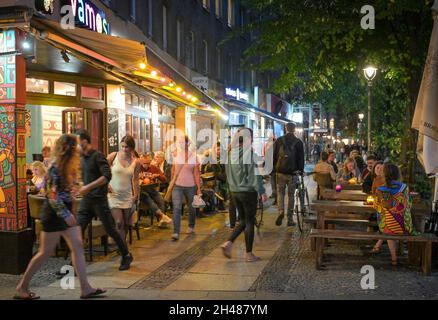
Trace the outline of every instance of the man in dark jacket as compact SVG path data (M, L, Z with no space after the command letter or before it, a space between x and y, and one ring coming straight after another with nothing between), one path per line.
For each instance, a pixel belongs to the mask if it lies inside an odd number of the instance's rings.
M112 177L111 169L107 160L101 152L94 149L91 144L91 139L89 133L84 130L80 130L77 134L79 138L82 151L81 163L82 177L84 185L79 191L83 198L80 203L78 211L78 223L81 227L83 233L96 215L102 223L105 230L110 237L114 239L122 256L121 263L119 269L121 271L129 269L133 258L129 252L125 243L118 232L115 227L115 223L110 211L107 197L108 191L108 185Z
M298 171L303 172L305 161L304 146L302 141L295 136L295 123L288 123L286 126L287 135L281 137L275 142L274 147L273 161L277 175L277 200L279 211L279 215L276 221L276 225L280 226L285 215L285 197L286 185L288 190L288 197L287 226L294 226L295 222L293 221L294 195L298 178L295 173Z

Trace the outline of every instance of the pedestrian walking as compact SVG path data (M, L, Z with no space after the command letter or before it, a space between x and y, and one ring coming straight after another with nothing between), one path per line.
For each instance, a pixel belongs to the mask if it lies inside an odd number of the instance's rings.
M108 187L109 192L108 195L109 206L116 225L116 228L120 234L125 244L131 217L133 206L139 201L139 180L141 165L139 160L135 153L135 141L132 136L126 135L121 140L121 151L111 153L108 157L108 162L111 167L112 178Z
M174 155L172 167L172 181L169 186L170 189L173 184L172 193L173 215L174 232L172 235L172 240L176 241L179 239L181 224L181 217L184 198L189 209L189 223L187 231L187 234L193 234L194 232L196 216L196 211L192 204L194 199L195 195L202 196L200 184L200 179L199 162L197 158L196 151L191 147L191 143L188 137L186 136L177 144L176 154Z
M46 181L47 195L41 213L42 230L40 240L40 245L38 253L32 258L22 278L16 288L17 292L13 299L26 300L32 300L40 298L36 294L30 291L29 287L31 279L48 259L55 249L61 237L65 240L72 254L72 261L81 286L81 298L85 299L94 297L105 293L107 290L93 288L89 283L87 279L85 258L84 254L81 230L72 211L74 195L72 191L75 183L80 174L79 167L80 156L77 146L77 137L74 135L63 134L55 143L54 156L54 161L51 166L46 177Z
M121 271L129 269L133 258L129 252L127 246L116 229L114 220L111 213L108 202L108 185L112 177L111 169L107 160L102 153L94 149L91 143L91 139L89 133L84 130L80 130L77 134L79 137L80 144L82 151L81 161L82 175L84 185L79 192L83 196L78 211L78 223L84 231L95 216L100 219L108 235L115 241L122 256L121 263L119 269Z
M286 128L287 132L285 136L280 137L274 144L274 163L277 174L277 191L279 215L276 221L276 226L281 226L285 213L285 200L286 186L288 191L287 226L294 226L295 222L293 221L294 199L294 195L298 179L296 175L297 172L304 172L305 155L303 142L295 136L295 123L287 123Z
M226 172L232 200L238 211L240 223L236 227L227 241L221 246L223 253L227 258L231 258L232 244L243 231L245 235L246 254L245 258L247 262L253 262L261 259L253 254L254 230L255 220L259 195L262 197L263 202L266 202L267 198L263 184L263 180L257 169L254 151L252 148L252 143L253 139L252 130L245 128L239 130L233 138L228 156L226 168Z

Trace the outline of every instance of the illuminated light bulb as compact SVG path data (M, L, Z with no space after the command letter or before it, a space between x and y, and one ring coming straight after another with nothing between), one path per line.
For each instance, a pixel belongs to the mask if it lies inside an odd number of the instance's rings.
M181 93L183 94L181 95L184 95L185 97L186 93L185 91Z
M174 85L174 83L172 81L170 84L169 82L169 87L173 87Z
M36 81L35 77L34 79L33 77L31 80L32 83L35 83Z
M196 97L192 97L191 101L192 99L192 102L196 102L198 99Z
M163 76L163 78L161 78L161 82L163 83L167 81L166 80Z
M143 70L146 69L146 63L142 62L143 63L140 63L139 67L141 67L139 68Z
M183 90L179 87L177 87L176 90L177 92L181 92Z
M188 94L187 97L189 99L193 98L192 97L191 94Z
M157 74L157 70L156 72L155 70L151 72L151 75L155 77L156 77L158 73Z

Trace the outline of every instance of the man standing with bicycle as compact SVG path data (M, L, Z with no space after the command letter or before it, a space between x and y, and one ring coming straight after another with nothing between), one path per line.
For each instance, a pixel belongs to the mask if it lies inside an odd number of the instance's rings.
M286 186L288 190L288 192L287 226L295 226L295 222L293 221L294 199L294 195L298 179L296 172L304 172L304 156L304 146L302 141L295 136L295 124L291 122L286 125L287 134L276 140L274 146L273 161L277 175L277 200L279 211L279 215L276 221L276 226L281 226L285 213L285 200Z

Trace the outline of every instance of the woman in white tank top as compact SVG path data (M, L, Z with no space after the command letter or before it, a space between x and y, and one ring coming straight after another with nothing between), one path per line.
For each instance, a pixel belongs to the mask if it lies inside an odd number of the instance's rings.
M109 205L118 230L122 238L125 242L131 216L131 210L133 206L137 201L139 196L139 182L140 164L137 157L135 155L135 141L132 136L127 135L121 139L121 151L112 153L108 156L108 160L111 166L112 178L109 184L109 191L108 195Z

